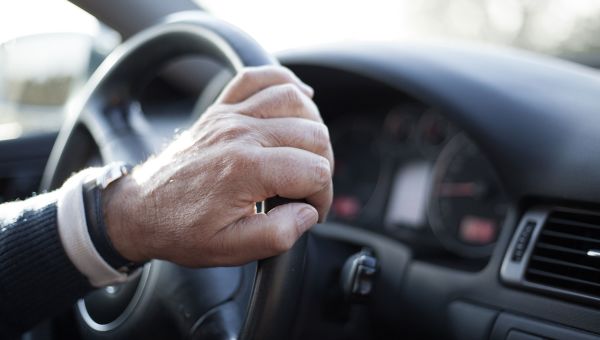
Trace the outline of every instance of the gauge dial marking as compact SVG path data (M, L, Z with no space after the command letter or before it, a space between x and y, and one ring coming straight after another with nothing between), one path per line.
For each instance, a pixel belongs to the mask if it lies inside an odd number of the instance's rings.
M464 133L459 133L448 142L440 153L435 165L428 215L431 227L434 233L443 245L449 250L465 257L482 257L490 255L497 238L507 210L507 201L492 166L471 140Z
M471 197L475 198L481 195L483 190L482 186L478 183L474 182L444 182L439 185L438 194L439 197Z

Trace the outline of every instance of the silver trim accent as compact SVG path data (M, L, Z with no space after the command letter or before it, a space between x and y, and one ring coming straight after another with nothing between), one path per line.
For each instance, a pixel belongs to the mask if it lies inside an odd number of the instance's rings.
M586 255L590 257L600 257L600 250L598 249L591 249L587 251Z
M109 164L108 164L102 169L100 174L95 178L95 184L103 190L107 189L110 184L123 177L129 174L128 169L125 162L114 162Z
M81 317L87 326L96 331L101 332L109 332L121 326L135 311L142 298L143 292L146 286L152 265L152 262L145 265L141 274L142 275L139 282L133 297L122 313L114 320L108 323L104 324L99 323L94 320L87 310L84 298L80 299L77 303L76 307L79 312Z
M523 215L513 236L503 261L500 274L503 281L510 284L517 284L522 285L525 281L525 271L540 232L545 223L551 209L544 207L539 207L531 210ZM520 261L514 261L512 257L518 242L518 239L526 225L533 222L535 225L526 249Z

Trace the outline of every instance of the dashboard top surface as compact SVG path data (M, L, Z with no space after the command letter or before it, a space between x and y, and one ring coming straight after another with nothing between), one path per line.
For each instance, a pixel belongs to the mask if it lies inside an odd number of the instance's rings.
M600 100L600 77L595 70L563 61L519 51L487 46L453 46L419 45L414 46L366 45L362 46L339 46L328 48L290 52L281 56L282 63L293 67L313 65L348 71L369 77L410 95L432 106L443 107L449 118L463 128L490 157L507 187L508 192L515 200L527 197L549 197L594 202L599 198L600 180L596 170L600 165L600 161L587 156L600 147L600 136L596 133L600 127Z

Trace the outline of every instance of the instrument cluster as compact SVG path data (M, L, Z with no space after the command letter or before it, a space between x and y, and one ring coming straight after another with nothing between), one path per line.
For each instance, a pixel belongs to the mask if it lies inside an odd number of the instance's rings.
M370 114L354 114L338 115L328 121L335 155L334 189L335 193L330 219L379 231L405 241L437 247L465 258L484 258L490 255L503 223L508 207L507 198L491 164L473 141L459 128L446 119L442 111L416 103L405 103Z

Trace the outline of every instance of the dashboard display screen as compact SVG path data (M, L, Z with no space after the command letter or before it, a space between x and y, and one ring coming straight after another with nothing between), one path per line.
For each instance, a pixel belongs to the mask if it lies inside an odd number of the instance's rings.
M422 161L407 164L399 168L396 172L392 187L385 220L385 225L403 225L413 228L422 228L426 222L426 216L427 204L429 197L429 191L431 179L431 167L429 163Z

